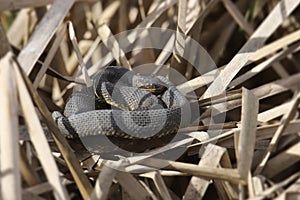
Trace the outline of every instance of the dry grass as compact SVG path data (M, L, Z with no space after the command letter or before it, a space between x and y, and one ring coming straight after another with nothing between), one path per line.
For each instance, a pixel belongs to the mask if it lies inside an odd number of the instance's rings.
M299 53L300 37L299 0L257 0L253 1L241 0L157 0L149 1L143 0L73 1L10 0L0 2L1 19L0 30L0 83L1 97L0 150L1 160L0 199L172 199L300 199L300 125L299 112L300 58ZM198 99L191 102L201 108L200 122L197 126L181 128L180 133L189 136L181 141L171 143L158 151L152 150L140 156L136 156L117 162L103 159L84 151L63 136L51 116L51 112L62 109L76 82L91 84L90 76L110 62L131 69L143 64L154 63L158 66L154 72L160 72L160 65L174 68L188 80L177 84L177 88L188 96L193 89ZM144 35L137 30L150 27L167 28L175 31L163 44L163 49L171 49L172 51L160 51L152 48L137 50L127 53L126 48L115 35L127 30L132 30L125 40L128 46L146 45L133 40ZM190 37L198 42L211 56L218 69L206 69L205 73L199 74L195 68L182 57L186 54L202 61L202 54L194 49L185 41ZM178 160L158 159L153 156L178 148L193 141ZM225 121L212 124L210 117L217 110L226 115ZM162 42L157 38L148 38L147 43L152 44ZM145 173L133 173L136 169L152 169ZM109 167L111 165L124 167L122 172Z

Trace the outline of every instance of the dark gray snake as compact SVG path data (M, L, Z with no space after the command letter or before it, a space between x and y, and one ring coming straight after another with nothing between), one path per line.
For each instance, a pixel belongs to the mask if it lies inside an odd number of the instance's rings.
M164 77L153 75L141 75L121 67L109 66L93 77L94 83L93 87L84 87L80 90L73 93L67 102L63 113L55 110L52 115L62 133L71 138L76 137L95 136L102 135L130 139L145 139L158 138L178 132L179 127L184 123L181 114L182 109L187 105L188 101L176 88L173 84Z

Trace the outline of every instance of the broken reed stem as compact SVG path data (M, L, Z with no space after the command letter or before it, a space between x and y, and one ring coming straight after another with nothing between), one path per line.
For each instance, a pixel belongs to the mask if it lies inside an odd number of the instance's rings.
M242 96L242 90L240 87L240 89L229 91L224 94L217 95L213 97L203 99L199 99L198 101L191 103L196 103L200 106L198 107L203 107L212 105L222 103L229 101L234 101L232 100L240 99Z
M209 178L226 180L234 183L241 184L245 184L247 183L243 180L242 180L237 170L238 169L220 168L214 168L206 166L201 166L193 164L179 162L167 160L158 159L154 158L149 158L141 160L140 160L134 163L135 164L139 164L156 168L160 168L168 170L173 170L178 171L189 174L195 176L205 177Z
M261 161L257 167L254 173L256 175L261 173L265 166L269 158L274 151L279 140L279 139L287 127L290 121L295 114L298 108L299 103L300 99L300 93L294 97L292 106L290 108L289 112L286 113L281 119L280 124L273 137Z
M200 131L215 130L222 129L226 129L237 128L237 122L225 122L227 123L213 124L209 125L197 126L187 127L179 129L179 132L183 132Z
M20 72L29 92L31 95L32 99L38 108L51 132L53 138L61 152L76 183L83 198L88 200L93 189L88 179L84 174L77 159L70 146L66 140L60 132L57 126L53 120L50 113L45 104L40 97L36 90L34 89L32 84L27 76L20 66L17 66L16 70Z

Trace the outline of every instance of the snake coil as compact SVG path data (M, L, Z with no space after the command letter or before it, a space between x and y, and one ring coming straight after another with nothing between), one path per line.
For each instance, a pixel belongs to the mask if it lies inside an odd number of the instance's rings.
M157 138L176 133L179 127L186 123L185 118L181 115L182 111L188 103L187 99L181 94L171 82L164 77L153 75L142 75L121 67L109 66L93 77L94 81L94 86L88 88L84 87L79 91L74 92L68 100L63 113L55 110L52 115L62 133L70 138L79 137L103 135L111 137L116 137L130 139L142 139L149 140L153 138ZM158 94L150 89L143 86L154 86L158 86Z

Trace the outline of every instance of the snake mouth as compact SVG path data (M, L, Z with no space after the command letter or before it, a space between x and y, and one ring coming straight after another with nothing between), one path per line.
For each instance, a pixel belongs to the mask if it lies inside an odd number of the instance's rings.
M160 95L164 93L167 89L167 87L163 85L155 84L151 84L147 85L143 85L138 87L138 88L143 89L155 95Z

